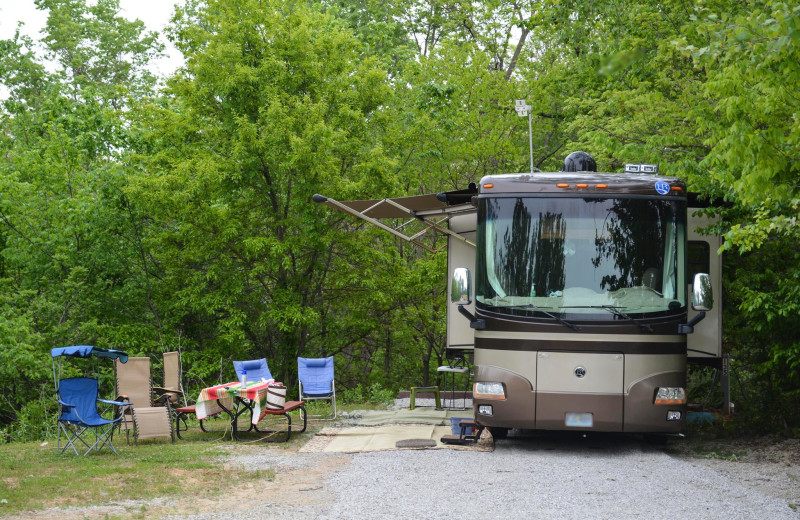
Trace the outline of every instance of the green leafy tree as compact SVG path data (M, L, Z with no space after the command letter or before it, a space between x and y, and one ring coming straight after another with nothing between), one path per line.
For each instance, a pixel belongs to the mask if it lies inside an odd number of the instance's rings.
M37 6L50 12L43 42L46 56L53 59L55 70L50 73L36 56L37 43L20 36L1 42L0 68L9 97L2 101L0 124L0 235L2 239L2 270L0 279L3 295L1 313L5 324L2 334L4 372L0 375L4 388L15 389L3 403L2 422L12 419L24 403L39 399L42 386L52 387L48 347L76 343L139 349L157 337L149 319L136 245L121 190L125 178L116 159L120 149L127 145L128 132L124 114L131 106L131 99L152 89L154 78L143 69L147 57L159 49L152 35L144 33L142 22L129 22L117 16L118 2L101 1L89 7L82 1L54 1L40 1Z
M699 165L710 172L718 190L736 203L725 238L727 250L741 254L734 268L737 277L731 280L730 289L733 304L741 315L741 329L731 329L736 354L757 377L751 391L757 392L754 401L771 403L766 407L752 406L752 416L764 424L780 424L787 433L800 427L800 414L796 405L800 392L800 343L796 331L800 325L800 265L794 245L800 240L798 217L800 206L800 128L798 121L800 105L800 7L780 2L760 1L748 3L739 10L722 9L714 5L697 9L691 26L677 43L706 74L701 101L689 112L710 151Z
M336 19L301 4L241 0L192 6L178 16L174 34L176 45L187 55L186 67L169 81L167 105L141 108L139 126L142 154L129 159L143 169L126 192L149 220L146 243L160 272L158 287L161 300L169 303L170 324L195 341L209 373L219 360L268 357L273 374L289 383L293 380L297 356L335 352L362 334L363 324L349 326L349 315L363 317L369 307L380 312L380 293L367 290L374 268L392 262L379 252L357 247L362 237L345 232L339 217L311 202L312 194L323 191L349 196L378 191L391 182L391 160L385 156L379 137L386 117L380 108L389 94L384 73L372 60L361 60L359 44Z

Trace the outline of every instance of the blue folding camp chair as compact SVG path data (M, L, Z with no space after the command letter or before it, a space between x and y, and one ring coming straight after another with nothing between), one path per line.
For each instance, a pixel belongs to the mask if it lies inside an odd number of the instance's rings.
M114 419L104 419L97 410L97 402L120 406L125 406L131 404L112 401L98 398L98 381L92 378L82 377L60 379L58 386L59 417L58 422L59 429L57 445L59 455L70 448L78 455L75 443L79 440L87 449L83 456L95 449L99 450L106 445L113 453L118 454L112 443L113 429L121 419L121 415ZM83 434L89 431L94 433L94 441L91 445L84 438ZM65 433L66 443L61 449L61 432Z
M266 358L241 361L233 361L234 368L238 379L241 383L243 380L243 371L246 371L246 380L249 382L261 381L262 379L266 381L274 379L269 369ZM246 399L237 402L237 406L236 413L237 417L242 414L238 411L240 402L246 406L250 413L251 421L248 425L248 432L254 428L252 423L253 405ZM257 426L255 428L258 432Z
M332 412L332 417L336 418L336 402L334 372L334 363L333 356L325 358L308 358L298 357L299 397L301 401L316 400L327 400L331 402Z
M247 381L253 382L254 381L267 380L274 379L270 372L267 362L265 358L258 359L243 361L233 361L234 367L237 377L241 383L242 379L242 374L243 370L247 372Z
M98 410L97 402L122 407L131 405L127 403L101 399L98 395L98 382L96 378L85 377L61 378L62 361L64 357L87 358L100 357L119 360L125 362L128 358L126 353L118 350L102 349L90 346L71 346L50 349L53 360L53 374L59 407L57 452L61 454L70 448L78 455L76 444L79 440L87 449L83 454L84 456L94 450L99 451L105 445L114 453L118 454L112 443L114 429L121 419L121 415L115 419L105 419ZM65 433L66 443L62 449L61 445L61 433ZM94 433L94 442L89 437L89 433Z

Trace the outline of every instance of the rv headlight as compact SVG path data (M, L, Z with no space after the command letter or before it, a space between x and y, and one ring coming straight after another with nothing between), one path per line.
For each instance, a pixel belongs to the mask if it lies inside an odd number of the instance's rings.
M474 398L479 399L505 399L505 395L503 385L499 382L476 382L473 389Z
M669 404L686 404L686 393L684 387L659 387L656 392L654 404L658 405Z

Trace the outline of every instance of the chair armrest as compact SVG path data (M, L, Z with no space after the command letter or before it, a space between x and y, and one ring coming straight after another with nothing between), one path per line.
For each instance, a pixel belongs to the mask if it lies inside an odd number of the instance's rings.
M159 387L153 387L153 391L156 395L153 403L160 405L166 404L168 402L178 402L183 395L184 395L182 391L167 388Z
M58 399L57 401L62 407L69 408L73 408L77 405L70 404Z
M172 388L160 387L153 387L154 394L155 393L159 395L159 396L165 394L173 394L179 396L184 394L180 391Z
M107 404L118 406L132 406L131 402L124 401L119 401L103 399L97 399L97 401L102 403Z

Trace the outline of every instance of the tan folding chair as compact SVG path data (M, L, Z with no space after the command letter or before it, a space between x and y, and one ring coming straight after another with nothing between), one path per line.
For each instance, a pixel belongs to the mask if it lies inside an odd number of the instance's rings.
M167 352L163 354L164 376L164 387L153 387L156 396L155 400L156 404L168 404L174 413L174 432L178 439L182 439L181 433L188 430L188 424L187 419L192 416L196 416L196 404L189 404L182 383L182 364L179 352ZM199 420L200 429L204 432L208 432L203 420ZM223 411L219 411L209 417L218 417Z
M117 400L133 403L123 411L123 419L120 423L120 428L125 428L129 440L130 430L134 431L134 441L163 437L169 437L174 444L174 434L172 426L170 406L153 406L153 393L150 369L150 359L146 357L129 357L128 362L122 365L118 359L115 363Z
M182 385L182 369L180 353L176 352L167 352L163 354L163 365L164 383L163 387L153 387L156 397L155 402L162 405L168 401L172 406L176 406L182 399L184 407L188 405Z

